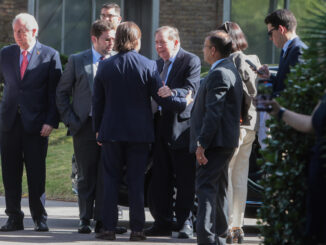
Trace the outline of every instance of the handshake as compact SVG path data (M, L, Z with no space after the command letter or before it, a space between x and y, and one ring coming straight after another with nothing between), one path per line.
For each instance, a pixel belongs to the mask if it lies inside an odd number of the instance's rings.
M163 98L164 98L172 96L178 96L177 91L173 90L172 88L172 90L167 86L165 85L158 90L158 95ZM188 93L185 98L187 102L187 106L191 103L192 103L194 99L192 97L192 90L189 89Z

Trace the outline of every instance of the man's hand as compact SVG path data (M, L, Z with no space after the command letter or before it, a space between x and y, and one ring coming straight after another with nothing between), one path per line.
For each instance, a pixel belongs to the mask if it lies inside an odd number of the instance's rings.
M160 97L164 98L172 96L172 92L170 88L168 86L164 86L160 88L157 93Z
M281 107L278 103L277 101L273 100L265 100L267 101L263 101L263 104L267 106L270 105L272 106L272 110L268 113L271 114L273 116L277 116Z
M48 137L51 133L53 129L53 127L47 124L43 124L42 128L40 132L40 135L43 137Z
M98 141L97 140L97 144L100 146L102 146L102 143ZM96 140L98 137L98 132L96 132Z
M257 71L258 77L266 79L269 79L270 77L270 73L267 65L265 63L263 66L259 67Z
M205 150L202 146L198 146L196 152L196 157L197 161L199 164L200 165L205 165L207 164L208 160L205 155L204 152L205 154Z
M186 97L185 98L187 102L187 106L195 100L192 98L192 90L189 90L189 91Z

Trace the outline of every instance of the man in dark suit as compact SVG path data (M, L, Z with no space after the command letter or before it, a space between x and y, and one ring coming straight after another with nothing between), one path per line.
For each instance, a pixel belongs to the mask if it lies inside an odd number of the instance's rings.
M103 223L105 230L95 237L107 240L115 240L115 228L118 219L117 208L119 186L121 179L121 172L124 164L126 165L130 213L130 227L131 231L130 240L137 241L146 239L143 233L143 229L145 221L144 206L144 177L149 151L149 144L154 141L154 131L150 100L151 95L159 103L180 112L184 110L187 104L186 99L178 97L160 98L157 94L158 89L163 86L157 70L156 63L139 54L141 32L138 26L132 22L123 22L117 28L115 44L116 55L100 63L94 83L93 106L93 120L94 130L98 135L97 139L102 145L104 172L104 200Z
M228 176L228 165L235 149L238 145L240 126L240 119L242 99L242 81L236 68L232 60L227 58L231 52L232 46L232 42L228 35L223 31L216 31L211 33L206 37L203 50L205 61L211 65L211 69L201 84L194 103L191 118L190 143L190 151L196 153L197 164L196 177L196 192L198 199L197 222L197 240L198 244L225 244L225 238L220 237L227 234L227 206L225 202Z
M307 47L300 39L296 34L297 21L294 15L290 10L285 9L281 9L273 12L268 15L265 19L265 24L267 25L268 33L269 38L271 39L276 47L282 49L280 56L280 60L277 75L270 75L267 64L258 69L263 74L258 76L262 78L269 79L273 82L273 92L274 96L278 96L279 94L285 87L284 82L287 76L290 71L290 66L295 66L298 62L302 62L301 57L303 50L307 48Z
M194 200L195 166L195 155L189 152L190 116L192 103L180 112L166 108L159 108L159 111L155 114L156 136L154 151L150 194L151 198L150 204L155 221L153 226L145 231L146 235L151 236L170 236L172 229L173 207L172 208L173 188L176 187L177 191L175 207L175 211L177 220L177 225L176 229L179 230L178 238L190 238L193 234L193 230L191 218ZM179 32L176 28L168 26L164 26L157 29L155 36L155 43L157 52L161 59L157 61L159 71L162 79L165 86L160 89L159 96L170 96L173 94L184 96L191 90L195 94L199 86L200 78L200 59L195 55L184 50L180 46Z
M24 162L26 168L29 196L29 204L32 218L35 224L35 231L49 231L46 223L47 215L45 208L45 162L48 144L48 137L54 128L58 126L59 118L55 101L55 90L61 75L61 64L58 52L51 48L40 43L36 39L38 32L38 25L34 17L28 14L18 14L13 21L14 37L16 44L5 47L0 51L0 81L4 83L4 89L0 115L1 133L1 149L2 171L6 202L6 213L9 217L5 225L1 226L0 231L24 230L23 221L24 214L21 210L22 178Z
M91 33L92 48L75 55L71 55L69 59L57 88L57 106L63 122L69 127L69 131L73 138L73 144L77 164L78 186L78 200L80 216L80 221L78 231L80 233L91 233L90 221L93 217L93 206L95 201L95 209L94 218L96 221L95 232L98 232L101 227L101 181L100 154L101 150L96 141L96 136L92 129L92 122L91 99L93 88L93 83L97 68L100 61L115 54L113 47L115 36L115 25L104 20L97 20L92 24ZM119 230L119 233L123 233L127 230Z

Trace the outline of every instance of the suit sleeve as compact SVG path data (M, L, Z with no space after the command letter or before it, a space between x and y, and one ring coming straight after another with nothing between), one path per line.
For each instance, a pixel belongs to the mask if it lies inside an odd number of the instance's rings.
M0 49L0 83L3 83L4 81L3 73L2 72L2 65L1 67L2 61L2 49Z
M47 117L45 123L50 125L54 128L57 128L59 123L59 116L56 105L56 88L60 79L62 72L62 68L60 58L58 52L56 51L53 56L51 60L51 63L49 72L48 91L48 102Z
M159 88L163 86L160 76L157 70L155 65L151 72L152 73L148 76L150 77L149 84L150 90L150 94L158 104L167 109L173 111L179 112L183 111L186 107L186 99L182 97L178 96L172 96L165 98L160 97L157 93Z
M229 78L222 74L221 71L216 71L211 73L208 81L206 86L205 109L205 113L202 125L199 136L197 140L199 141L203 148L207 149L211 142L217 131L217 127L220 125L220 121L223 115L227 93L230 88L231 84L230 83Z
M105 101L105 93L103 83L102 66L100 62L94 81L93 90L92 103L92 107L93 131L95 132L99 132L101 124L103 117Z
M80 124L80 120L79 119L74 112L72 107L71 100L72 92L76 79L74 56L70 56L67 65L66 63L65 69L62 75L56 91L56 101L58 109L59 112L62 120L66 126L78 124Z

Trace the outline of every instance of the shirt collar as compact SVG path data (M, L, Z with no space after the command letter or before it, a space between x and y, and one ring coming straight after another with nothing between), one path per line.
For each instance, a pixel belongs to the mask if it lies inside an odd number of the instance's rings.
M101 57L103 56L95 50L93 46L92 48L92 51L93 63L95 63L99 62Z
M296 35L295 35L291 37L292 38L288 40L284 45L282 49L283 49L283 56L285 54L289 46L293 40L294 39L298 36Z
M212 64L210 70L212 70L220 63L224 60L226 59L224 58L218 60Z

